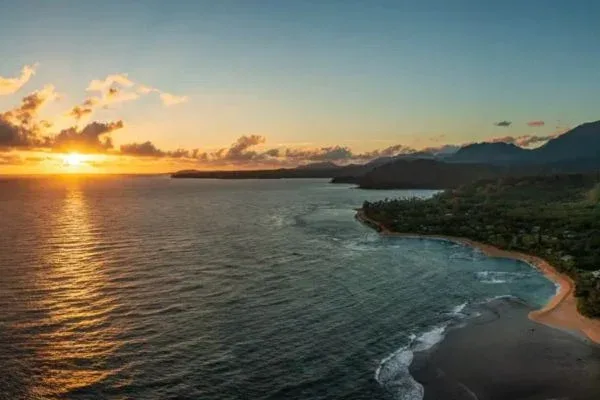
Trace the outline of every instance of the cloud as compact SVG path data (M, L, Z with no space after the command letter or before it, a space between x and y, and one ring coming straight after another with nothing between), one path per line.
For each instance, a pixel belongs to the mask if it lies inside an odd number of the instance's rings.
M27 65L23 66L20 76L15 78L7 78L0 76L0 95L6 95L13 94L26 84L35 73L36 72L37 64L32 65Z
M51 138L46 138L46 145L57 151L76 151L84 153L97 152L104 152L113 148L112 139L106 135L116 130L121 129L124 125L122 121L114 122L92 122L80 130L75 127L62 130L59 134Z
M103 106L107 106L112 104L135 100L140 97L138 93L125 91L114 87L111 87L106 93L104 98L102 102Z
M513 144L517 145L521 147L528 147L535 144L542 143L559 136L559 134L552 134L550 135L541 136L533 135L524 135L515 137L513 136L507 136L490 139L489 142L494 143L500 142Z
M90 116L98 108L106 108L115 104L137 100L143 95L148 95L152 93L158 93L163 105L168 106L172 106L186 102L189 100L188 96L179 96L171 94L150 86L135 82L125 73L107 75L104 79L95 79L90 82L86 90L89 92L97 92L97 94L89 97L81 104L75 106L65 113L66 115L78 121Z
M125 87L132 87L134 84L134 82L130 80L127 74L122 73L118 74L112 74L108 76L102 80L92 80L88 86L87 91L93 91L100 92L104 93L112 88L116 84Z
M164 92L160 92L160 98L164 105L167 106L171 106L184 103L188 101L189 100L188 96L179 96Z
M222 149L215 153L216 158L226 161L247 161L255 159L259 156L258 152L250 150L249 149L254 146L265 143L265 137L258 135L252 135L248 136L244 135L237 139L237 141L226 150Z
M40 110L48 103L55 100L57 96L53 85L47 85L42 89L31 93L22 99L20 106L6 112L0 114L0 148L18 148L37 147L42 145L42 140L38 137L48 129L51 125L46 121L37 121L37 117Z
M66 114L72 117L76 120L79 120L86 116L91 114L94 110L90 107L79 106L75 106Z
M160 158L164 157L173 158L177 158L194 159L198 157L198 150L193 150L179 149L172 151L163 151L158 148L150 141L139 143L133 143L125 144L120 146L120 154L125 155L139 157L149 157Z
M504 121L495 122L494 125L500 127L509 127L512 123L513 122L509 121L504 120Z
M127 144L120 146L120 152L125 155L137 156L146 157L164 157L166 154L166 152L162 151L155 146L152 142L148 141L141 143L133 143Z
M146 95L152 93L158 93L163 105L167 106L167 107L175 105L184 103L189 101L189 96L180 96L165 92L153 87L147 86L142 84L138 84L136 91L140 94Z
M545 122L541 120L536 120L534 121L529 121L527 124L528 126L533 127L541 127L545 125Z
M415 149L404 145L398 144L399 145L394 145L380 150L376 150L362 154L356 156L356 158L365 159L371 159L381 157L391 157L396 156L402 154L408 154L416 152Z
M556 134L551 134L553 135L540 136L532 135L528 135L522 136L517 139L517 144L522 147L527 147L535 144L547 142L547 141L552 139L558 136L560 136Z
M452 154L458 151L463 145L445 144L445 145L429 147L421 149L420 151L423 152L435 154L443 154L447 155Z
M30 147L34 146L36 144L35 137L31 132L19 126L12 124L1 116L0 117L0 149Z
M160 92L159 90L142 84L139 84L137 88L138 93L143 94L148 94L154 92Z
M334 161L343 161L352 159L354 155L348 147L336 145L334 146L325 147L314 149L300 149L288 148L283 152L283 156L286 160L298 163L307 162Z
M87 91L93 91L100 92L105 105L114 103L138 99L140 95L147 95L151 93L158 93L162 103L166 106L171 106L187 102L189 100L188 96L178 96L144 84L137 83L130 79L128 75L122 73L109 75L104 80L92 80L88 86ZM133 91L125 91L118 88L119 86L123 88L131 88L135 87Z
M30 125L37 115L40 109L44 107L48 103L57 99L57 94L53 85L47 85L42 89L31 93L23 98L20 106L1 114L4 118L13 122L25 125Z
M518 139L512 136L502 136L504 137L499 137L490 139L489 142L494 143L508 143L515 144L517 140Z

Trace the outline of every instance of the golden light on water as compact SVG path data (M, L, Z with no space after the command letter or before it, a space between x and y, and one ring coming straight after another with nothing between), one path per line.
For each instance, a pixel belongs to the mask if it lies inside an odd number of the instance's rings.
M117 349L120 344L114 335L119 331L109 325L109 314L114 307L113 298L102 293L105 286L104 263L94 257L93 245L99 238L98 228L94 226L90 213L89 207L78 180L62 181L65 186L65 196L61 208L56 211L47 245L54 250L47 254L44 261L45 267L37 282L40 290L48 294L39 300L36 309L46 310L47 316L42 324L49 329L40 334L41 341L36 347L36 352L40 358L53 366L44 371L33 383L33 393L42 398L52 398L63 395L79 388L90 386L115 372L98 362ZM68 158L74 162L81 162L81 158Z

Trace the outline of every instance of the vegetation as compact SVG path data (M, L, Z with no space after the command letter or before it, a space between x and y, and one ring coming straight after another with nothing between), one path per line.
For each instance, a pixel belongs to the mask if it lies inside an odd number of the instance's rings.
M394 231L424 234L440 234L467 238L496 246L503 249L519 251L539 256L547 260L560 270L570 275L576 282L576 295L580 312L585 315L598 318L600 314L600 177L595 174L564 175L524 177L507 177L480 181L440 193L428 200L388 200L377 202L364 202L363 209L365 215Z

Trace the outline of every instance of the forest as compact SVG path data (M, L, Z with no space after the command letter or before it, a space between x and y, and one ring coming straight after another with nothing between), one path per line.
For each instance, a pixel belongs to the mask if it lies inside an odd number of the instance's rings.
M507 177L483 180L441 192L429 199L388 199L376 202L365 202L362 209L365 215L393 231L406 233L447 235L466 238L492 245L502 249L519 251L544 258L561 271L571 276L575 282L579 311L586 316L600 318L600 174L570 174L566 175L545 175L525 177Z

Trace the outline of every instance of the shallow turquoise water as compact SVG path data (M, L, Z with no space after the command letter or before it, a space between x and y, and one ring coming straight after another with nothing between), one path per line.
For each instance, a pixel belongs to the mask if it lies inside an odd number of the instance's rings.
M354 209L364 201L403 196L429 197L433 191L365 191L317 180L232 181L174 180L164 177L113 177L82 179L15 179L0 181L0 218L3 238L0 246L0 361L5 373L0 379L0 392L9 398L222 399L357 399L418 398L418 390L406 372L412 350L426 347L443 337L444 327L465 317L468 306L496 296L514 295L537 307L544 304L555 291L554 285L529 266L519 261L492 259L471 248L444 241L382 237L354 219Z

